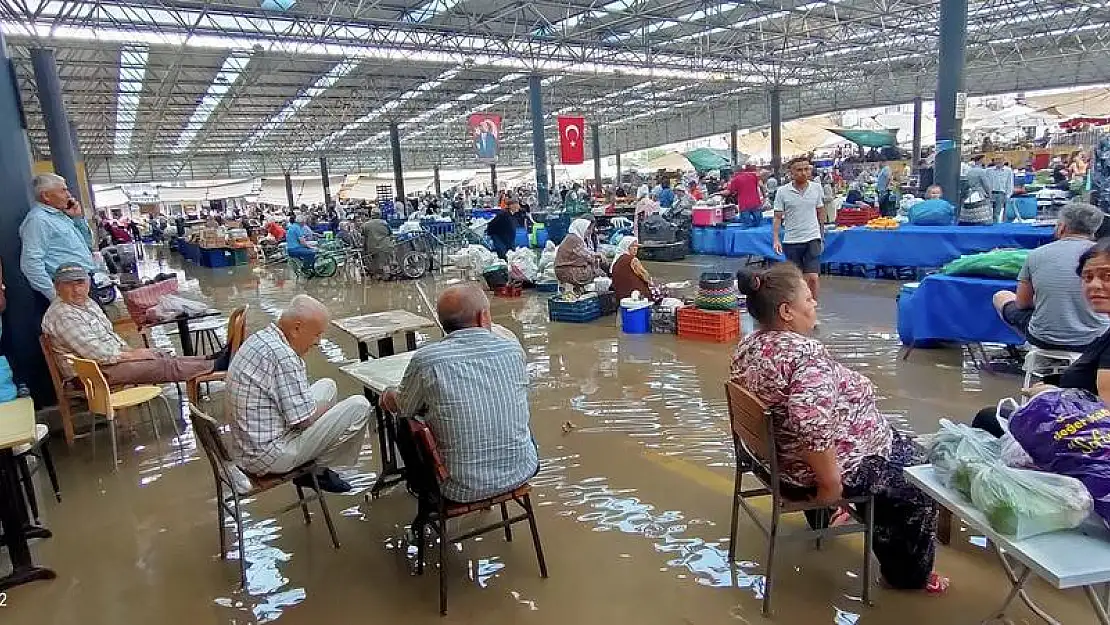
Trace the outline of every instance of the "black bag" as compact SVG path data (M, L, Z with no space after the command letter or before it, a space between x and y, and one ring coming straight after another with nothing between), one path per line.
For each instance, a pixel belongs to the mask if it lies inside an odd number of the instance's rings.
M405 469L405 478L407 490L422 503L430 503L436 501L439 496L439 487L431 459L427 458L422 446L418 444L414 436L412 427L408 418L396 418L396 441L397 451Z

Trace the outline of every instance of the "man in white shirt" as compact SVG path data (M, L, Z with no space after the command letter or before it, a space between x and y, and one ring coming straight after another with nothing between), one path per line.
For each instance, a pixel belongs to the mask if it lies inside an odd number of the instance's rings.
M822 185L810 180L811 164L807 157L798 157L787 163L792 180L790 184L778 187L775 194L772 233L774 251L799 267L815 299L818 299L820 259L823 248L823 235L818 214L824 203ZM785 236L780 240L780 229L785 222Z

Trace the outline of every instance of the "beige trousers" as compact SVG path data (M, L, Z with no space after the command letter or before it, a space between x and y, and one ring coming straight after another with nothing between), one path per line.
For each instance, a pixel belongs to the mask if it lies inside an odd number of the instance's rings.
M177 357L159 353L157 357L153 359L129 361L106 365L101 365L101 369L109 385L152 384L160 384L170 382L183 382L198 375L209 373L213 370L215 361L202 357Z
M371 407L369 401L363 396L351 396L336 404L337 388L334 380L323 378L310 385L310 391L318 407L330 407L315 422L295 435L283 437L279 454L267 471L273 473L285 473L311 460L315 460L322 466L327 467L355 465L365 437Z

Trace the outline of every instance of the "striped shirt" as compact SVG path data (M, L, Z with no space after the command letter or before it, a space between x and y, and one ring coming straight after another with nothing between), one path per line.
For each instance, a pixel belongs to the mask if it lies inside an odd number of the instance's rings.
M991 167L986 170L986 176L991 188L992 192L999 193L1005 193L1007 196L1012 195L1014 187L1014 177L1013 170L1009 167Z
M440 485L443 496L455 502L472 502L505 492L523 483L535 474L538 467L538 454L529 427L528 379L523 350L518 343L498 336L483 328L469 328L453 332L440 341L426 345L416 351L404 375L399 391L400 417L421 416L432 431L449 473L448 478Z
M42 320L42 331L50 337L55 351L55 358L64 378L68 379L74 377L75 372L66 359L61 357L64 354L72 354L80 358L92 360L101 365L117 364L122 353L130 349L127 343L116 333L112 324L101 309L91 298L87 298L79 305L68 303L57 297L51 303Z
M230 414L233 449L232 454L237 465L250 472L259 474L266 473L283 450L283 438L295 432L292 427L309 419L315 414L317 406L311 394L304 361L291 347L275 323L247 338L231 361L227 374L227 398Z

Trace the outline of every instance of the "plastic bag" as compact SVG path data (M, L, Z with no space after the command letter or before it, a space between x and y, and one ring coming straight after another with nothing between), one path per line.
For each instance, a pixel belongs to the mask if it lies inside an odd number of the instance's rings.
M1074 528L1083 523L1090 514L1093 506L1092 496L1080 481L1067 476L1015 468L997 464L984 467L976 473L971 484L971 499L976 508L983 512L992 528L1001 533L1019 540L1044 533Z
M920 201L911 205L906 214L910 223L917 225L952 225L955 221L955 209L950 203L942 199Z
M1029 250L997 250L976 254L964 255L944 266L942 272L947 275L979 276L983 277L1007 279L1016 279L1029 254Z
M150 320L165 321L184 315L197 315L205 312L210 309L207 304L188 299L174 294L162 296L158 303L147 311L146 318Z
M1011 433L1007 433L1000 439L1002 459L1003 463L1007 466L1015 468L1021 468L1036 469L1037 465L1021 445L1014 437Z
M521 247L507 252L506 257L510 268L513 273L521 277L528 282L536 282L539 276L539 271L534 254L529 248Z
M1074 389L1052 389L1038 394L1010 416L1009 430L1036 464L1042 469L1078 479L1086 486L1095 501L1095 511L1110 523L1110 411L1100 399L1085 391Z
M928 460L933 464L937 476L945 485L953 487L956 470L963 464L969 466L976 463L987 464L998 462L1001 458L1001 443L989 433L963 424L955 424L943 418L940 422L941 428L928 445Z

